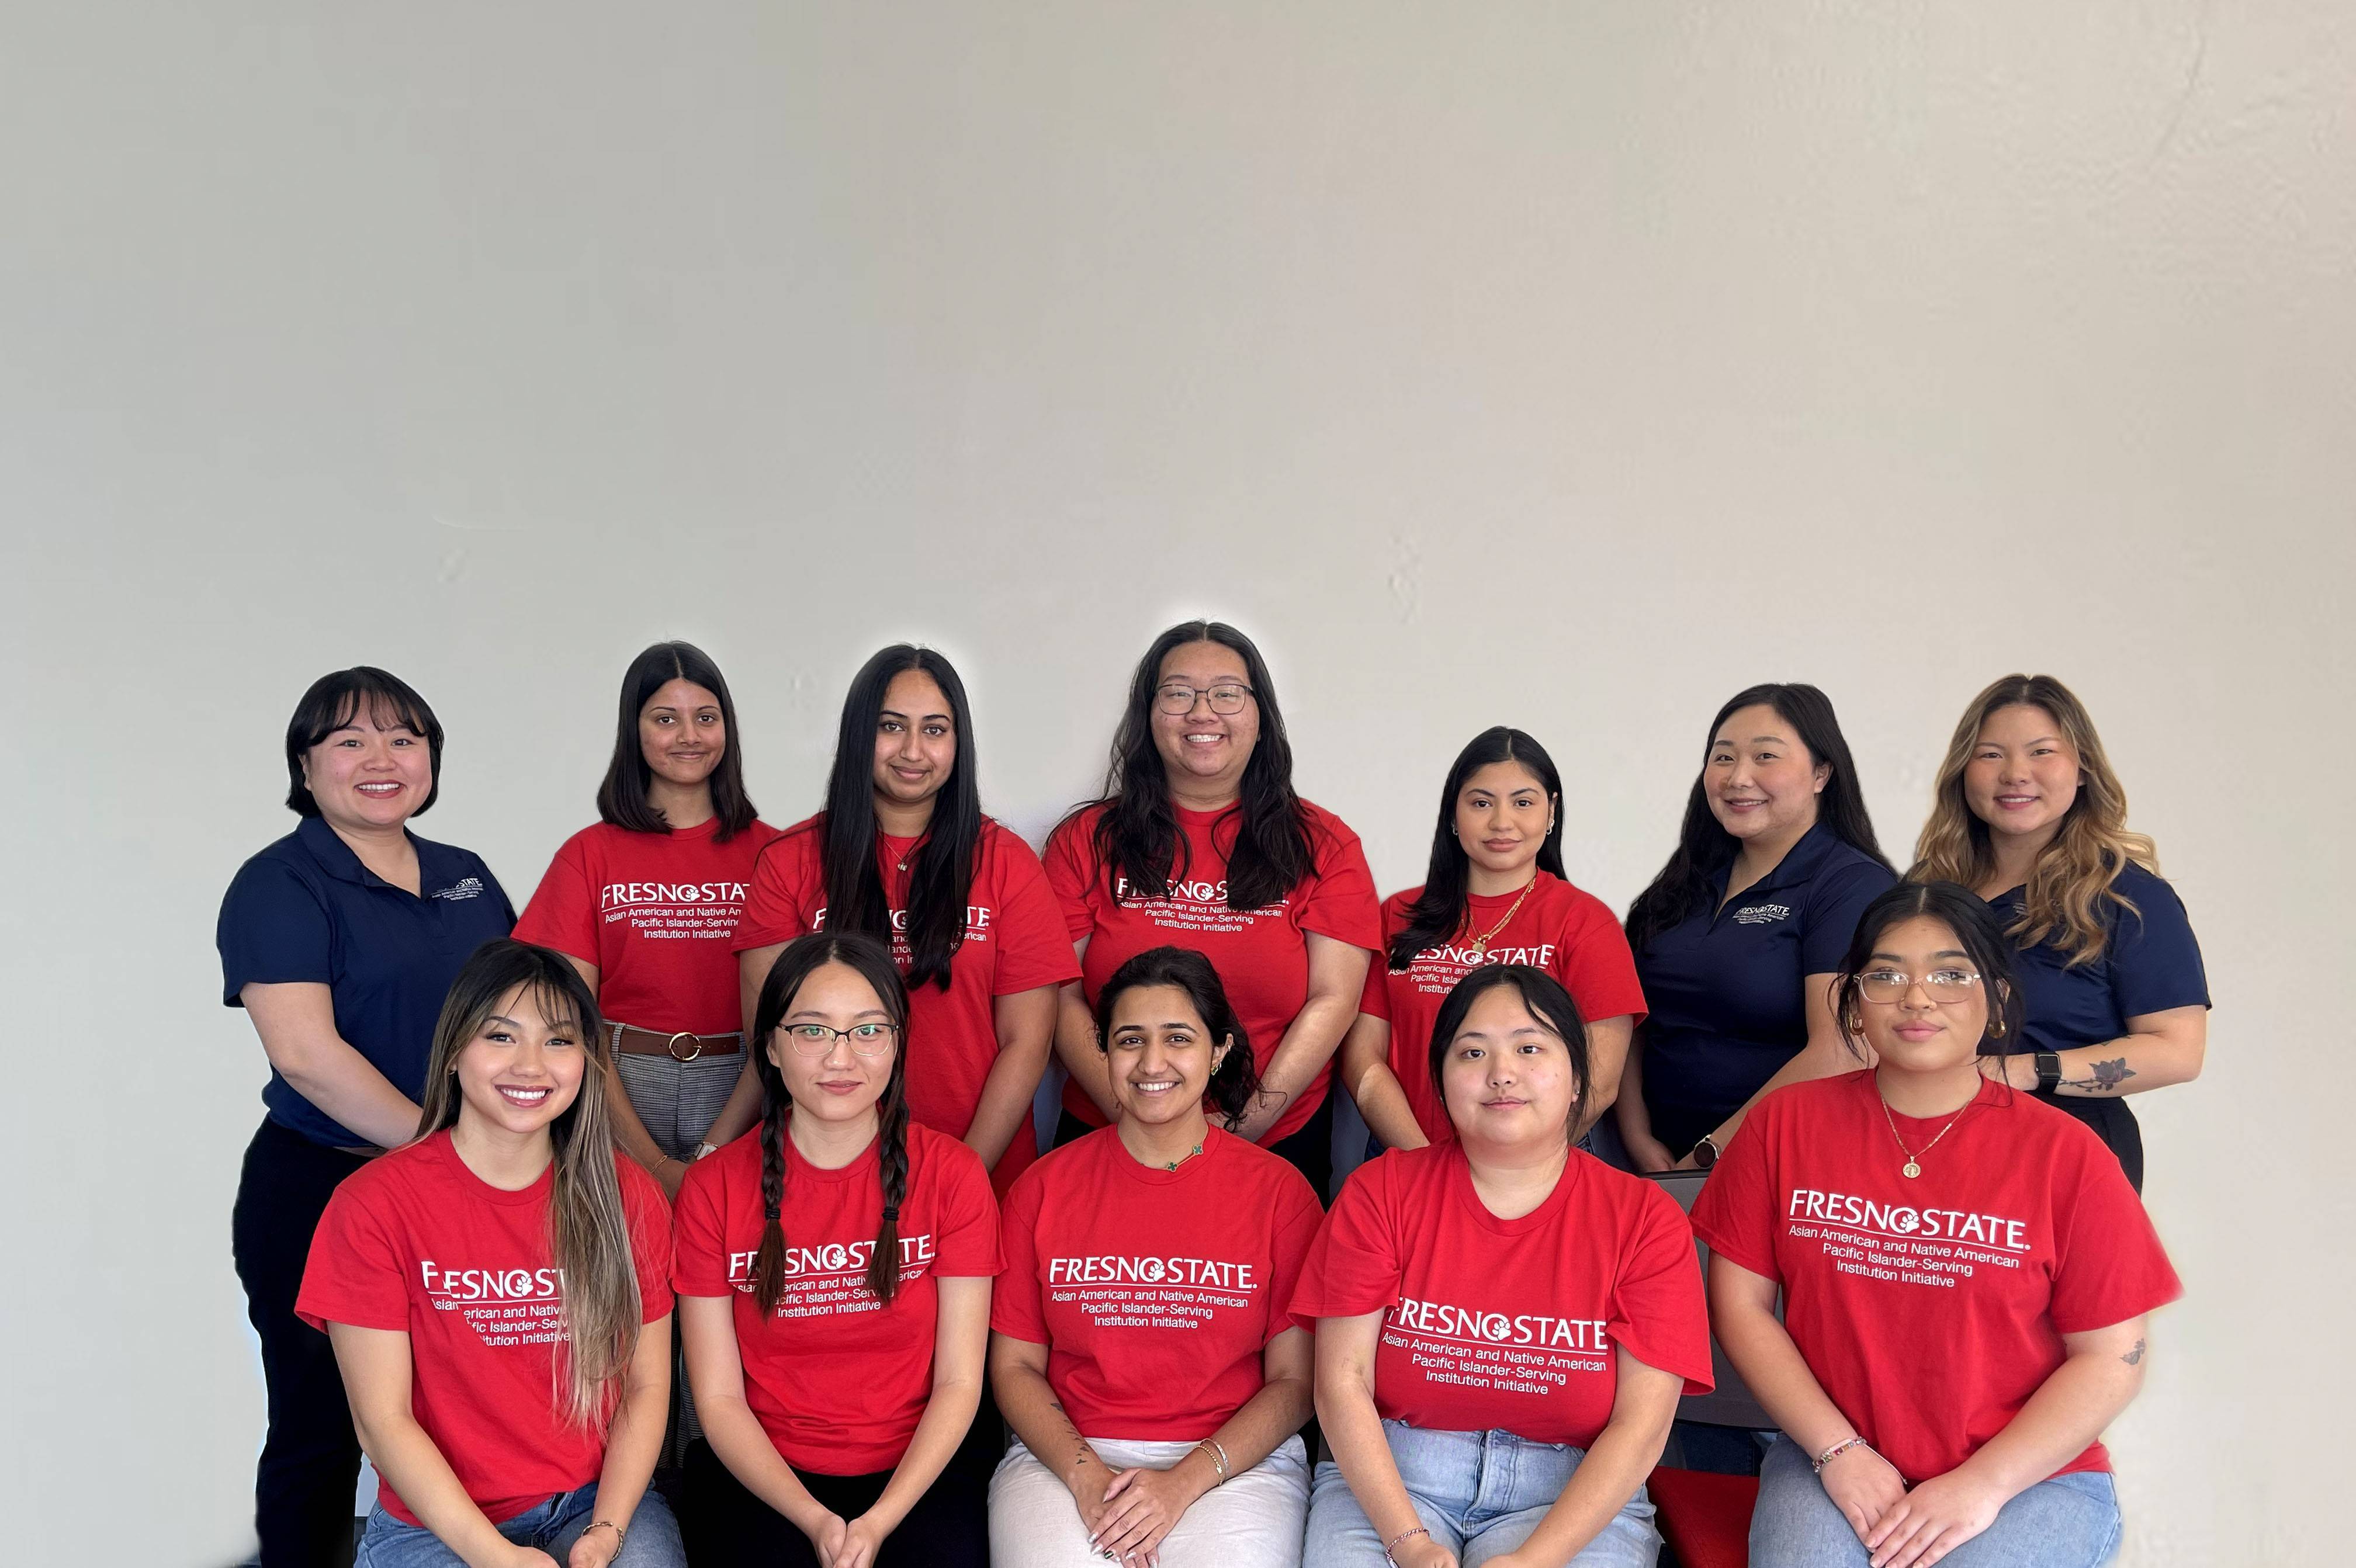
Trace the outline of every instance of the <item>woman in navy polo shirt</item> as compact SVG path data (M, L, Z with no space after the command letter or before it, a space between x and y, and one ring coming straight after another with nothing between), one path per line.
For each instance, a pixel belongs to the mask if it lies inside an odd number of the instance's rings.
M2137 1121L2120 1097L2192 1080L2203 1066L2209 999L2201 955L2180 900L2159 875L2152 839L2126 829L2126 799L2085 708L2062 683L2048 676L2011 675L1984 689L1965 712L1936 779L1933 809L1918 843L1912 880L1954 880L1987 899L2016 944L2026 1024L2000 1058L2006 1078L2089 1125L2114 1152L2137 1191L2143 1183L2143 1150Z
M265 1118L245 1155L232 1221L233 1256L262 1353L270 1420L256 1483L257 1524L264 1568L328 1562L349 1552L359 1451L331 1346L293 1311L314 1232L336 1186L371 1155L416 1136L432 1034L446 989L474 949L511 929L515 914L494 876L475 854L411 836L404 824L434 802L444 731L425 701L383 669L360 667L323 677L305 693L287 728L288 803L302 823L242 865L224 899L217 933L227 1004L247 1008L271 1063Z
M1809 684L1762 684L1736 694L1713 720L1702 770L1690 792L1676 851L1628 912L1627 932L1650 1012L1637 1036L1615 1105L1619 1131L1637 1168L1708 1168L1762 1093L1786 1083L1848 1068L1830 1006L1830 985L1866 903L1898 880L1879 852L1847 744L1828 699Z

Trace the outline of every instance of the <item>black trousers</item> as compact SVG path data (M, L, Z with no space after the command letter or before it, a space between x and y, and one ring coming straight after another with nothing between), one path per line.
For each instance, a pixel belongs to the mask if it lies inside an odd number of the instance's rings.
M1332 1147L1333 1118L1333 1093L1339 1092L1329 1085L1328 1094L1305 1124L1268 1148L1299 1170L1312 1187L1321 1207L1331 1205L1329 1188L1333 1173ZM1054 1142L1058 1148L1095 1130L1066 1109L1061 1112Z
M256 1479L256 1524L262 1568L342 1568L352 1561L355 1491L362 1456L328 1337L294 1317L294 1310L314 1232L336 1186L367 1162L361 1157L315 1143L266 1119L246 1150L232 1216L232 1256L261 1346L267 1392L268 1426Z
M757 1563L762 1568L820 1568L815 1549L804 1532L743 1486L702 1438L687 1445L680 1519L691 1568L729 1568ZM985 1411L940 1476L879 1549L875 1568L989 1568L987 1492L989 1480L1003 1448L994 1411ZM819 1502L848 1521L872 1507L891 1479L891 1472L837 1477L798 1468L798 1478Z

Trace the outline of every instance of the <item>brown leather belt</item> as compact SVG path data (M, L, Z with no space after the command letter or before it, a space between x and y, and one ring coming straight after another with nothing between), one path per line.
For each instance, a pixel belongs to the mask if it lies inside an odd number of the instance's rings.
M706 1036L685 1032L667 1034L617 1023L613 1025L613 1048L619 1053L649 1056L667 1055L682 1063L692 1061L704 1055L720 1056L740 1053L743 1037L737 1033Z

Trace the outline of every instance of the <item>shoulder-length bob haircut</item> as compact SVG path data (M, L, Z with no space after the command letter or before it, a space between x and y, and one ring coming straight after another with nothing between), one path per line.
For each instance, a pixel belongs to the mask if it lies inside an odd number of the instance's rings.
M1429 1047L1429 1072L1435 1092L1445 1105L1444 1071L1448 1054L1473 1004L1490 989L1502 986L1512 987L1534 1019L1562 1040L1569 1058L1576 1097L1568 1127L1578 1124L1590 1090L1590 1058L1584 1021L1572 997L1557 979L1543 969L1515 963L1480 965L1469 971L1449 993L1436 1017Z
M670 826L648 800L652 772L646 761L638 730L640 715L663 685L682 678L712 693L720 708L724 733L722 755L708 779L717 827L714 839L723 843L751 827L758 815L744 785L740 731L732 695L716 664L701 650L685 641L669 641L649 646L633 659L622 680L616 745L595 800L599 816L605 823L636 832L669 833Z
M907 992L884 944L866 934L823 930L804 934L787 944L774 962L755 1002L753 1041L754 1065L765 1095L758 1132L762 1155L763 1229L753 1265L755 1301L765 1317L774 1311L786 1288L786 1242L782 1216L786 1164L784 1149L792 1103L787 1083L767 1049L803 985L815 971L829 964L841 964L860 975L874 991L894 1032L887 1083L879 1102L879 1174L883 1201L880 1223L863 1280L867 1289L887 1307L897 1293L900 1262L900 1213L908 1190L906 1064L909 1052Z
M1988 826L1969 809L1962 781L1986 724L1998 710L2016 706L2038 709L2050 717L2080 768L2080 787L2055 837L2040 854L2027 882L2021 912L2008 933L2022 947L2037 946L2057 934L2070 968L2094 962L2107 945L2106 912L2140 912L2115 887L2116 879L2130 862L2156 874L2159 869L2152 838L2126 829L2126 796L2085 708L2071 690L2051 676L2014 674L1995 681L1973 700L1956 727L1934 783L1933 809L1919 837L1910 880L1982 886L1995 870Z
M1469 859L1454 830L1457 802L1470 777L1484 766L1514 762L1530 773L1549 798L1552 820L1537 856L1539 869L1568 880L1561 852L1560 775L1547 752L1533 737L1518 730L1499 725L1480 733L1459 752L1443 784L1424 885L1420 896L1406 912L1406 925L1390 940L1387 965L1394 971L1408 969L1418 954L1453 936L1463 923L1467 907Z
M1989 905L1966 889L1948 880L1900 882L1877 896L1860 913L1856 933L1837 973L1834 995L1836 1019L1847 1048L1861 1061L1864 1057L1859 976L1869 970L1879 945L1891 927L1913 918L1930 918L1947 926L1982 979L1987 1006L1987 1028L1982 1043L2018 1038L2025 1017L2012 947Z
M1837 838L1885 867L1848 747L1830 701L1817 687L1801 683L1765 683L1744 689L1721 705L1705 734L1704 763L1689 792L1676 848L1660 873L1632 904L1625 926L1629 940L1638 952L1708 901L1715 875L1732 865L1740 842L1719 824L1711 810L1705 781L1708 756L1718 731L1732 714L1749 706L1766 705L1795 731L1812 763L1829 765L1830 775L1818 798L1818 823Z
M1206 1083L1204 1098L1230 1132L1245 1119L1260 1093L1259 1077L1247 1030L1236 1014L1213 964L1198 951L1166 944L1137 953L1119 966L1099 991L1094 1016L1098 1052L1108 1056L1111 1022L1116 1004L1128 991L1154 987L1172 987L1186 995L1214 1050L1224 1040L1230 1046Z
M1217 644L1239 655L1259 718L1259 734L1240 782L1238 803L1227 813L1237 824L1227 867L1228 907L1238 911L1262 908L1284 897L1314 869L1314 850L1304 814L1292 783L1292 753L1268 667L1251 638L1228 624L1200 619L1173 626L1155 638L1135 668L1124 712L1115 735L1102 802L1107 807L1094 826L1095 850L1117 890L1125 877L1130 891L1145 898L1165 897L1171 881L1185 877L1184 850L1152 724L1162 663L1173 649L1199 643Z
M423 1138L457 1123L464 1100L455 1075L459 1059L510 996L527 991L547 1024L568 1034L584 1056L585 1072L573 1100L550 1125L553 1156L549 1220L552 1263L562 1277L562 1306L568 1339L554 1363L553 1409L577 1427L601 1430L615 1408L641 1324L641 1303L605 1093L612 1064L595 998L569 959L548 948L498 937L477 947L452 984L436 1026L418 1136Z
M306 753L364 710L380 730L404 726L427 742L433 781L424 800L409 816L423 815L437 800L444 730L423 697L400 678L379 667L363 666L336 671L318 678L304 692L286 728L285 749L290 784L286 805L301 817L317 817L321 811L305 781L304 767Z
M956 741L953 769L937 795L926 838L911 858L905 933L911 962L906 983L912 990L931 982L945 991L951 984L950 966L966 933L967 911L982 823L974 736L966 690L955 667L938 652L901 643L878 651L856 673L844 700L825 802L822 859L829 930L868 934L888 944L892 934L888 902L877 863L874 777L878 729L892 680L902 673L921 672L938 685L949 709Z

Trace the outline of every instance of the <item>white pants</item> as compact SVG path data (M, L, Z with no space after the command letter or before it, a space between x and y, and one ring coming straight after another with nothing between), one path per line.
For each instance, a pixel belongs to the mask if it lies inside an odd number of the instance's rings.
M1309 1477L1303 1444L1294 1435L1258 1465L1207 1492L1189 1508L1158 1550L1162 1568L1300 1568L1309 1496ZM1016 1440L1000 1465L988 1488L992 1568L1105 1568L1105 1554L1091 1544L1072 1495L1060 1479ZM1090 1446L1113 1468L1170 1467L1197 1445L1190 1443L1090 1439Z

